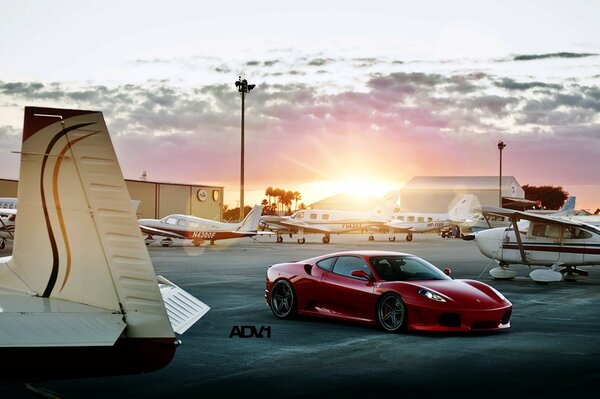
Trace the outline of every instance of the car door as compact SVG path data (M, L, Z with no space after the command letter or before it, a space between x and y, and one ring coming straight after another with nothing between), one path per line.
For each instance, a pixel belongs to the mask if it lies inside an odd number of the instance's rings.
M357 270L363 270L372 276L373 274L366 262L362 257L354 256L339 256L333 267L332 271L322 276L322 289L323 299L328 305L329 309L334 315L373 320L375 313L374 283L363 278L355 277L351 275L352 271Z

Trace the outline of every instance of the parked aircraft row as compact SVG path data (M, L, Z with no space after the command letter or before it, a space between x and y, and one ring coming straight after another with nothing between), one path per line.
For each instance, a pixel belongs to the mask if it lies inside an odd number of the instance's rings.
M396 198L385 198L382 202L369 212L356 212L333 210L300 210L289 216L262 216L261 221L264 228L277 233L277 242L283 242L283 235L288 234L291 238L295 233L298 237L297 242L301 244L305 243L304 233L318 233L323 234L322 242L326 244L330 242L330 234L339 234L356 231L363 231L389 233L388 241L396 241L395 233L406 233L406 241L411 241L414 233L420 233L438 230L444 227L466 219L471 214L475 195L464 195L447 214L432 213L407 213L397 211ZM372 233L368 240L374 240Z

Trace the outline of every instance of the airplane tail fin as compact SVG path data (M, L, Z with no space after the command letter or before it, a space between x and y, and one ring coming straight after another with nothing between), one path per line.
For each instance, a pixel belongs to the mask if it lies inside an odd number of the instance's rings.
M101 112L33 107L25 107L25 113L18 193L18 214L12 258L7 263L8 268L15 276L0 283L13 284L18 291L15 281L27 287L28 292L40 297L63 300L92 306L123 315L127 327L124 334L130 338L175 338L157 282L156 276L132 209L132 204Z
M449 210L448 214L450 220L455 221L460 221L464 220L472 214L475 207L478 206L479 202L476 196L472 194L467 194L459 198L458 202Z
M401 191L397 190L388 192L375 206L370 212L372 214L381 219L390 220L395 210L397 210L398 207L397 202Z
M255 205L251 210L245 217L237 231L242 232L255 232L258 230L258 226L260 222L262 213L263 207L262 205Z
M566 215L574 211L575 208L576 198L575 196L570 196L564 204L560 209L555 215Z

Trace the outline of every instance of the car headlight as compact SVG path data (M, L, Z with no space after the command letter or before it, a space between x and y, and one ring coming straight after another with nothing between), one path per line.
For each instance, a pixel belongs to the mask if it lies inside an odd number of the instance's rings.
M439 302L446 302L446 301L442 296L435 292L425 289L418 289L417 293L430 299Z

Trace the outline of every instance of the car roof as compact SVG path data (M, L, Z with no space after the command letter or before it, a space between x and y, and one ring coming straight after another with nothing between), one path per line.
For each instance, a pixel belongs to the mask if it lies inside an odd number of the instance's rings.
M368 257L379 256L414 256L414 255L407 253L391 251L360 250L356 251L348 251L336 252L322 255L303 260L298 263L303 263L313 261L318 261L322 259L333 257L344 256L364 256Z

